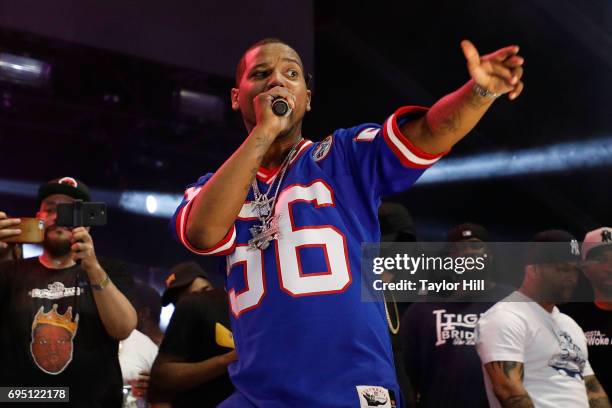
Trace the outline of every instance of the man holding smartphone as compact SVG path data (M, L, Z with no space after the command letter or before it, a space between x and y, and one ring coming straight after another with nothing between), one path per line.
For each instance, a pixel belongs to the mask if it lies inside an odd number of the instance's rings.
M121 270L116 263L102 262L96 255L92 238L87 227L64 227L56 224L58 204L70 204L77 200L90 201L90 193L86 185L70 176L50 181L39 188L38 196L39 210L37 217L44 220L43 254L37 258L5 262L0 267L0 360L4 364L0 374L1 386L69 387L70 404L60 406L85 407L120 407L122 402L122 380L118 357L118 341L127 337L136 326L136 312L124 294L133 284L132 278ZM10 219L0 213L0 240L21 235L20 219Z

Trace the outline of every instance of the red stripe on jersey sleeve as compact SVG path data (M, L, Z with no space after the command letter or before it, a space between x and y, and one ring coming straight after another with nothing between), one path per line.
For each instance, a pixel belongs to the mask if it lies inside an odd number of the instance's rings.
M449 152L438 154L430 154L423 151L412 143L401 131L397 122L398 118L404 115L411 114L425 114L428 108L413 106L406 106L400 108L386 120L383 126L383 133L385 141L404 166L414 168L427 168L434 164L443 156Z

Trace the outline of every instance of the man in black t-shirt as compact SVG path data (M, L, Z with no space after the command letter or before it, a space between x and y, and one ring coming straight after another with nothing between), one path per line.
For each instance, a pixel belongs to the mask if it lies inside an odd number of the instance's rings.
M79 227L72 229L56 225L58 203L70 203L77 199L89 201L89 190L82 182L65 176L40 186L38 197L40 208L38 217L45 221L43 253L39 258L6 262L0 265L0 360L0 386L69 387L69 404L63 403L53 404L45 401L44 406L79 407L120 407L122 402L122 383L118 357L118 341L127 337L136 326L136 312L124 294L133 284L132 278L122 271L119 264L97 259L92 239L87 228ZM5 237L19 234L19 220L5 218L0 221L0 229ZM27 403L17 403L17 407L26 407Z
M414 303L408 308L401 321L401 334L404 347L404 363L412 385L416 392L417 408L485 408L489 406L486 394L480 360L475 348L474 330L481 315L493 305L495 301L485 301L459 293L452 293L456 301L442 302L427 301ZM488 231L479 224L466 223L453 227L448 232L449 256L482 256L487 251ZM494 283L491 278L491 264L478 275L472 274L471 278L484 279L488 299L504 297L513 290Z
M152 401L161 401L165 399L160 393L169 393L173 408L192 407L215 407L222 401L231 395L234 389L227 372L227 366L237 358L236 354L233 350L233 340L231 335L226 292L222 290L214 289L206 273L194 261L177 265L166 280L167 288L162 297L162 304L173 303L176 307L159 350L158 356L152 369L151 382L153 389Z
M612 395L612 367L610 363L612 356L612 227L602 227L586 234L583 244L583 272L590 282L594 293L594 301L568 304L562 307L562 311L572 317L584 331L587 338L589 361L601 385L608 395Z

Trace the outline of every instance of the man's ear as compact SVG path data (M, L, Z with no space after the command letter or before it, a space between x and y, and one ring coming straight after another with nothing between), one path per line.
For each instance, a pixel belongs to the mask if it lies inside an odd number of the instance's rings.
M525 276L532 280L536 279L538 276L537 269L535 265L526 265L525 268Z
M307 99L306 110L307 112L311 110L311 97L312 95L310 90L307 90Z
M239 89L235 88L232 88L231 91L231 104L232 110L237 111L239 110Z

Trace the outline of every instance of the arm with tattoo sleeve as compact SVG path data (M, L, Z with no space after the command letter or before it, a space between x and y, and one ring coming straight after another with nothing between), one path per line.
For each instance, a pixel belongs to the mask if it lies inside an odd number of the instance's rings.
M487 374L491 382L493 390L502 407L507 408L534 408L534 405L529 395L523 385L524 368L522 363L511 361L494 361L484 365Z
M589 402L589 408L611 408L611 404L605 391L597 379L595 375L593 375L584 377L586 390Z

